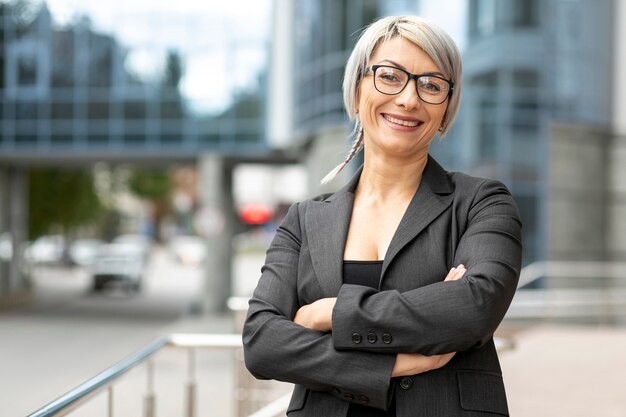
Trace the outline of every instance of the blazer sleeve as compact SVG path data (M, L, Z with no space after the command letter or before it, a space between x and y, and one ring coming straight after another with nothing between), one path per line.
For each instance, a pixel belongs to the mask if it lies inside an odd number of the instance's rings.
M479 186L469 207L467 218L467 228L459 240L453 262L454 266L463 263L468 268L462 279L450 282L440 282L401 293L394 290L382 291L354 285L343 285L339 293L332 317L332 335L336 349L356 349L378 352L417 352L428 355L462 351L482 345L490 339L506 313L516 290L521 264L521 222L514 201L504 185L495 180L485 180ZM350 338L353 333L367 334L369 332L386 334L387 344L354 344Z
M302 327L294 323L293 319L299 307L297 290L298 263L302 240L297 204L290 208L268 250L260 279L249 303L249 308L243 331L244 360L248 370L258 379L273 379L302 385L312 390L325 391L342 400L365 402L376 408L387 409L390 398L391 372L395 362L395 355L358 351L342 351L335 349L331 335Z

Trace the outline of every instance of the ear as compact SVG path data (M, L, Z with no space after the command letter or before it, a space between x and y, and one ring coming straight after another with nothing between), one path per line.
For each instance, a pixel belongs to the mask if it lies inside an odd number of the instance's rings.
M359 81L356 87L355 98L355 104L354 102L355 108L355 113L357 114L359 113L360 97L360 91L361 81Z

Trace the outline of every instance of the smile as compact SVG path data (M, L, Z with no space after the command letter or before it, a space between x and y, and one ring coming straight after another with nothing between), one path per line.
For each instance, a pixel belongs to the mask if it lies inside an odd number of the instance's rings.
M423 123L417 120L404 120L395 118L390 116L386 114L383 114L383 117L388 121L392 123L407 127L415 127L421 124Z

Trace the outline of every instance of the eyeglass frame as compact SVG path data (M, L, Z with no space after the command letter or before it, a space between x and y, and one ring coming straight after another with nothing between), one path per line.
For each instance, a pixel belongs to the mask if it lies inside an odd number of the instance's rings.
M396 95L401 94L412 79L415 80L416 88L416 93L419 98L426 103L436 105L443 104L451 95L454 89L455 84L453 81L431 73L413 74L405 70L405 69L390 65L370 65L372 66L365 67L361 73L363 78L369 71L372 71L373 77L373 83L376 90L382 94L389 95ZM380 91L376 84L375 72L380 68L392 68L405 73L408 77L404 86L396 93L387 93ZM446 96L438 103L432 103L423 99L419 93L418 83L418 79L425 76L436 78L446 82L449 87Z

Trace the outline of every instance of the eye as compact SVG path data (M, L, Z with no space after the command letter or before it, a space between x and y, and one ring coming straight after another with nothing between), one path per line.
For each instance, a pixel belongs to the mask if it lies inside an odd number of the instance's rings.
M393 84L402 83L404 78L402 73L396 70L389 68L379 68L376 74L377 79L385 83L389 84Z
M446 89L442 80L435 79L428 77L424 77L420 79L420 86L419 84L420 89L429 93L436 94L440 93Z

